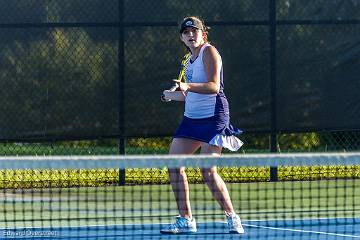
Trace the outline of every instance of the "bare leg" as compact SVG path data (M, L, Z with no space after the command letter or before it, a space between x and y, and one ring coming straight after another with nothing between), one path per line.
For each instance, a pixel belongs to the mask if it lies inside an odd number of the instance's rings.
M223 180L219 175L217 172L217 169L214 165L214 167L203 169L201 169L201 172L205 183L206 183L213 195L213 196L220 205L225 212L230 214L234 212L234 209L226 186L224 181ZM222 148L220 147L215 146L207 144L203 144L201 149L201 153L204 154L209 154L213 155L220 156Z
M169 175L170 181L175 197L180 216L190 218L192 218L192 214L191 209L189 195L189 186L186 173L184 167L178 169L169 169ZM200 142L191 139L175 138L172 142L169 154L193 154L200 146Z

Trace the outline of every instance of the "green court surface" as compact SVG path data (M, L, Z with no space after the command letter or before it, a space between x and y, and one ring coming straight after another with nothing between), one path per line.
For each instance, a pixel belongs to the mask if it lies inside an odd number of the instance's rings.
M20 190L12 189L3 189L0 194L1 203L0 210L0 228L47 227L102 226L106 225L151 224L165 223L171 221L177 213L172 191L169 184L162 185L120 186L27 189ZM360 190L359 186L360 180L350 179L341 180L307 181L264 182L254 183L239 183L227 184L235 207L244 221L271 220L275 219L350 218L360 217ZM191 184L190 188L193 212L198 222L215 222L224 221L224 217L218 205L213 199L210 193L203 184Z

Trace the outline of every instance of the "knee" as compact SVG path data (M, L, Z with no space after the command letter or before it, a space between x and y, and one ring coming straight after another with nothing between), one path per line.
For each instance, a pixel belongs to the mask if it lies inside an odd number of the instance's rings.
M186 175L185 168L181 168L177 169L168 169L168 172L171 179L179 179L179 178L183 179L187 177Z
M216 168L210 168L208 169L201 169L201 173L204 181L207 185L208 184L214 183L215 179L217 175L217 173Z

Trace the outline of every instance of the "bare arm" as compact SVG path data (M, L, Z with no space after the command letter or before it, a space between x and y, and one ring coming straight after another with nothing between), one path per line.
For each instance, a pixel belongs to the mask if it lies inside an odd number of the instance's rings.
M205 48L202 61L203 60L205 71L207 78L207 83L180 83L180 88L184 91L188 91L198 93L207 94L211 94L218 93L220 88L220 78L221 64L221 60L219 55L217 51L214 46L210 46Z

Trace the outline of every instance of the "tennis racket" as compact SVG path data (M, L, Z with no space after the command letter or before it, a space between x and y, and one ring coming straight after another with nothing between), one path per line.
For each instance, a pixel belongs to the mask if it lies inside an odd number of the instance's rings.
M181 66L179 74L177 80L180 82L186 82L186 75L185 75L189 60L190 60L191 54L189 53L187 53L183 58L181 62ZM172 92L179 91L179 85L180 84L176 83L169 89L164 91L168 92ZM161 96L161 101L165 102L169 102L173 99L166 98L164 92ZM178 94L174 94L174 99L172 100L176 100Z

